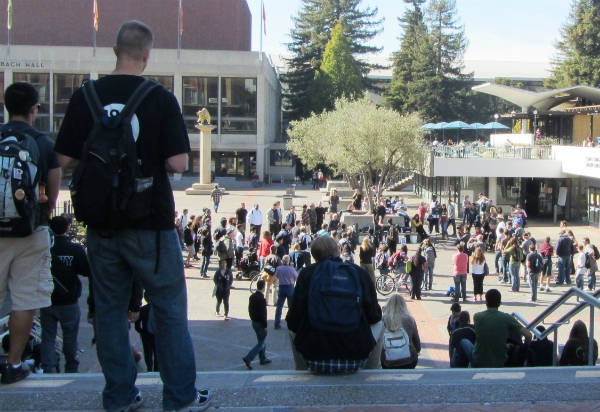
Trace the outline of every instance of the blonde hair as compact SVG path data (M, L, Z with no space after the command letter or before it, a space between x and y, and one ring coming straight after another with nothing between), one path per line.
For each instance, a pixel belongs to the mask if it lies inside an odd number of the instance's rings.
M369 236L365 236L363 240L361 245L361 249L364 251L368 250L372 248L372 245L368 237Z
M398 294L394 294L388 301L383 311L383 319L384 328L392 332L398 331L402 325L402 321L405 319L412 318L402 295Z
M471 260L471 264L476 264L474 263L481 264L485 262L485 258L483 250L481 247L477 247Z

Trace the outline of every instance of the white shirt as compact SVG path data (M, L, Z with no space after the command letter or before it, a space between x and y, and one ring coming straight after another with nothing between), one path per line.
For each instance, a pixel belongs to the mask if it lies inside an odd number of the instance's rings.
M249 214L248 216L248 220L249 224L257 226L262 225L263 221L262 213L260 210L256 209L252 209Z
M188 220L188 216L184 214L181 214L179 218L181 225L182 229L186 228L187 226Z
M312 238L311 235L307 234L301 233L298 238L300 239L300 237L305 236L307 247L305 250L302 251L306 252L310 252L310 246L312 242ZM299 240L298 240L299 242L301 241Z
M243 235L240 231L236 231L235 236L235 241L236 247L241 248L245 247L244 246L244 239Z
M434 215L433 210L434 208L438 208L438 202L436 201L432 201L429 206L429 215L433 218L438 218L439 216L439 214L435 213Z
M394 210L399 211L407 211L408 208L406 204L402 202L397 202L394 208Z
M479 264L475 262L476 263L472 263L471 268L471 273L474 274L479 275L484 274L484 268L485 260L483 263Z
M281 224L283 219L282 210L282 209L280 206L278 209L277 207L278 213L279 223Z
M502 220L498 222L496 229L496 236L499 237L500 235L499 229L502 228L506 233L506 226L504 220Z

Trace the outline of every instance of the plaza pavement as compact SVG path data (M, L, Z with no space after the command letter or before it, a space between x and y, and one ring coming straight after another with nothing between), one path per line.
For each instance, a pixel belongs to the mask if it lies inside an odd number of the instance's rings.
M199 375L225 374L222 378L238 376L247 370L241 359L255 343L255 336L250 325L247 309L250 281L236 280L230 298L230 321L215 317L215 299L211 297L213 286L212 280L199 277L199 262L194 262L195 267L185 269L188 289L189 325L195 347L196 365ZM448 368L448 358L446 325L451 303L444 293L452 284L450 260L454 251L452 239L446 242L439 242L433 289L424 293L421 301L407 300L409 309L417 322L423 347L417 369ZM437 401L416 398L390 399L389 405L405 404L408 410L447 411L470 410L542 410L536 402L544 402L545 396L531 396L496 399L496 406L467 397L462 400L454 398L450 403L469 402L481 402L473 405L444 405ZM252 188L249 182L236 182L237 187L227 188L218 211L213 218L213 226L222 216L230 217L243 201L248 209L257 202L265 217L269 207L285 193L285 185L257 188ZM529 287L522 285L520 293L507 293L508 286L498 285L496 277L492 275L483 283L485 288L497 287L503 294L502 311L519 313L530 321L568 289L554 286L551 293L540 292L537 303L527 303ZM294 365L284 320L280 330L273 330L274 307L269 305L268 312L270 330L267 339L267 356L274 361L269 365L261 366L255 360L253 373L293 373ZM250 406L269 411L273 405L287 406L283 410L311 411L316 410L370 410L373 403L363 403L350 396L347 402L296 403L292 404L273 398L266 403L244 403L243 399L221 404L221 408ZM212 206L209 196L188 196L182 190L192 185L193 179L185 178L178 182L173 182L176 210L189 209L190 215L201 213L202 208ZM95 355L95 348L90 347L92 329L82 316L79 342L82 350L80 373L96 373L101 371ZM571 400L566 404L564 398L549 398L562 402L556 405L546 404L543 410L593 410L600 407L600 403L578 403L598 398L573 396L565 399ZM538 241L548 235L554 240L558 232L558 227L550 222L532 222L529 229ZM317 203L322 195L308 186L297 187L294 205ZM572 226L577 240L587 236L596 244L600 244L600 231L586 226ZM421 199L407 192L402 192L411 214ZM473 313L484 310L486 305L473 302L469 293L469 300L462 308ZM559 329L559 343L565 344L571 326L567 325ZM577 304L574 299L554 314L553 321ZM84 295L80 300L83 315L86 311L87 287L84 286ZM131 341L141 350L139 335L132 330ZM212 259L208 274L216 271L216 259ZM59 200L68 200L68 191L62 190ZM328 405L322 408L303 408L302 405ZM379 295L379 302L383 306L388 299ZM486 259L492 262L493 254L486 252ZM414 252L417 245L409 245L409 250ZM1 391L7 394L8 388L1 386ZM581 318L587 323L589 319L584 314ZM472 291L470 279L466 289ZM508 407L504 402L520 402L526 403L512 403ZM343 405L364 405L350 408ZM0 316L8 309L6 303ZM84 411L94 408L79 407ZM2 408L0 401L0 410L18 410ZM595 379L593 388L598 389Z

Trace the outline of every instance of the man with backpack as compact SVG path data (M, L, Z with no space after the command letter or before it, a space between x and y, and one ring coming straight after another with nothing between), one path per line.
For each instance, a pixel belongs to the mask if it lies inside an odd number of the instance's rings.
M123 311L130 299L133 275L139 276L153 307L155 324L160 333L156 333L156 349L163 379L163 409L204 411L212 401L209 391L195 389L196 373L194 351L187 321L187 295L181 250L174 228L174 198L167 173L182 173L188 165L189 140L179 105L174 95L154 82L144 80L142 74L150 60L154 34L144 23L129 20L120 27L114 51L117 59L115 70L111 74L85 84L73 94L57 138L56 149L62 169L75 169L71 193L77 218L87 224L88 258L91 267L97 318L97 352L106 383L103 393L103 405L106 410L136 410L143 404L141 394L135 385L136 375L135 365L126 354L131 352L127 319ZM100 161L89 154L92 148L107 156Z
M533 244L529 244L529 252L526 257L526 262L525 264L528 272L530 289L530 298L527 302L536 302L537 300L538 283L540 274L543 270L544 266L543 260L540 254L538 254Z
M47 220L55 205L59 189L61 173L56 155L53 151L54 144L49 138L32 127L39 109L38 93L32 85L18 82L11 85L5 90L4 101L10 120L2 127L0 139L2 143L0 183L3 205L0 241L2 256L0 260L0 284L4 286L0 291L0 307L5 298L7 286L11 290L12 304L9 323L9 340L11 349L6 364L2 365L2 383L9 384L25 379L30 373L28 366L21 362L21 357L29 339L35 313L37 309L50 306L53 283L50 271L50 238L47 227Z
M393 255L396 251L397 245L399 238L399 230L397 226L393 224L392 218L388 218L387 222L389 226L388 233L386 241L390 255Z
M595 290L596 282L596 277L595 273L597 269L597 260L600 259L600 253L595 245L591 244L588 237L584 237L582 241L584 247L584 251L588 257L587 274L587 290L591 291Z
M292 342L292 347L296 368L329 373L356 371L365 368L378 368L381 349L381 340L383 329L381 325L382 313L378 303L375 287L367 271L356 265L341 262L337 245L332 237L319 237L314 240L311 247L311 252L316 263L305 268L300 272L286 320ZM379 324L377 333L371 332L371 325ZM331 288L336 289L337 293L331 294Z

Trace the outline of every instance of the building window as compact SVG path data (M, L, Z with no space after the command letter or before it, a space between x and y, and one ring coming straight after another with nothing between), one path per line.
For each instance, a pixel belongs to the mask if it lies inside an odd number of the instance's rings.
M150 79L155 81L160 84L167 90L172 93L174 92L174 80L173 76L143 76L147 79Z
M14 73L13 80L15 82L27 82L33 85L39 93L39 101L40 107L33 126L38 130L43 131L50 131L50 107L49 94L50 86L49 82L50 78L50 74L28 73Z
M257 134L257 78L221 78L221 85L221 133L226 134Z
M218 77L183 77L183 97L182 110L188 133L198 133L198 130L195 128L198 118L196 113L203 108L207 108L211 116L211 124L216 126L218 123Z
M293 167L295 164L295 160L292 152L288 150L270 150L270 166L276 166Z
M55 74L53 84L54 93L53 100L53 115L54 119L53 126L53 131L58 131L62 123L70 99L75 90L81 86L83 82L90 79L89 74Z

